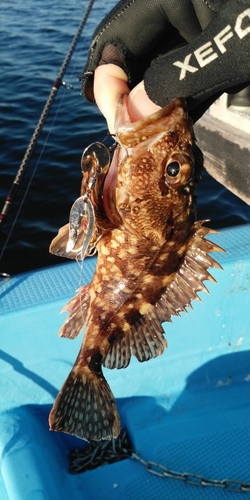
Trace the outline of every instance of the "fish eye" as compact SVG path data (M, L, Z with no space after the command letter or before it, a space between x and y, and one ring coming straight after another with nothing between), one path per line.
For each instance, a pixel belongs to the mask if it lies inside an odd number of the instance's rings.
M166 184L174 188L177 188L188 183L192 177L194 167L193 162L191 158L188 154L181 152L174 151L171 155L164 167L164 177Z
M167 165L166 171L167 173L170 177L176 177L178 174L180 170L180 167L178 162L176 161L174 161L170 163Z

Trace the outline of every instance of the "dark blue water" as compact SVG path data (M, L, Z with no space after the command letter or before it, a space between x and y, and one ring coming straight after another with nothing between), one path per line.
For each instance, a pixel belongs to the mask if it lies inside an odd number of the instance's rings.
M67 83L73 85L73 89L60 88L41 136L6 222L1 237L1 248L6 247L1 260L0 271L14 274L33 269L61 263L62 259L49 255L48 248L51 240L57 232L59 227L67 222L70 208L79 193L81 179L80 160L83 149L92 142L105 139L107 131L105 122L95 106L86 103L80 94L80 84L77 77L81 74L85 62L90 40L95 27L116 2L111 0L96 0L71 60L64 78ZM2 105L1 110L1 161L0 200L1 208L10 189L47 99L87 6L88 0L64 0L64 2L44 0L2 0L0 4L1 24L1 72L0 89ZM249 207L205 173L198 192L198 218L211 218L210 227L218 228L250 222ZM7 246L6 240L12 230Z

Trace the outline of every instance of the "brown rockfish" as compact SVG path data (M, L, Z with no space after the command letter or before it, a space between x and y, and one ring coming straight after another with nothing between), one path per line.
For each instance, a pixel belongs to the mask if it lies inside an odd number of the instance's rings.
M208 253L222 250L217 245L205 239L206 234L214 232L196 221L196 185L200 177L203 163L202 154L196 145L193 131L183 100L178 99L154 114L131 124L127 111L127 96L123 96L118 103L116 121L116 139L120 146L116 150L109 170L102 183L97 184L92 199L99 236L97 244L98 257L95 273L90 284L82 287L77 295L66 306L69 316L59 333L62 337L75 338L86 324L86 329L82 345L75 363L56 399L49 418L51 429L72 434L89 441L114 438L119 434L120 422L113 394L103 375L102 366L112 369L127 367L133 354L141 363L162 354L167 345L162 324L190 305L191 300L200 299L195 292L207 290L202 280L214 280L206 269L210 267L220 267ZM59 255L65 255L66 231L65 226L52 242L51 251Z

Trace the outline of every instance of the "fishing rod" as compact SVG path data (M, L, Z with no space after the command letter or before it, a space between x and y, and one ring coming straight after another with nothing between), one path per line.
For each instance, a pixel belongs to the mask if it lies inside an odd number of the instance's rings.
M8 195L7 196L0 217L0 232L3 226L10 208L13 203L15 197L22 180L24 174L27 168L33 152L41 133L57 93L57 92L61 85L67 85L62 80L64 74L68 65L80 35L86 21L93 5L94 0L90 0L69 49L54 83L49 96L40 117L21 164L19 168Z

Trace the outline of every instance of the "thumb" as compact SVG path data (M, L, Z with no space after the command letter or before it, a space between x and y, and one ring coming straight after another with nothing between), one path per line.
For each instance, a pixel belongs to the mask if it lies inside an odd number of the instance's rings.
M115 122L116 109L119 96L122 93L129 94L128 103L128 113L132 122L140 119L151 114L161 108L152 102L147 95L144 86L144 82L139 83L130 93L127 83L127 76L121 68L112 64L108 64L97 67L94 76L94 93L96 104L106 119L110 133L113 134L116 132L114 124Z
M111 134L115 134L114 126L116 110L119 94L124 93L129 94L129 89L127 83L127 76L121 68L113 64L109 64L103 65L97 67L94 74L94 93L95 101L99 109L104 116L107 122L109 130Z
M142 81L130 92L128 100L128 111L130 118L132 122L138 120L147 116L159 110L161 108L150 100L145 90L144 82Z

